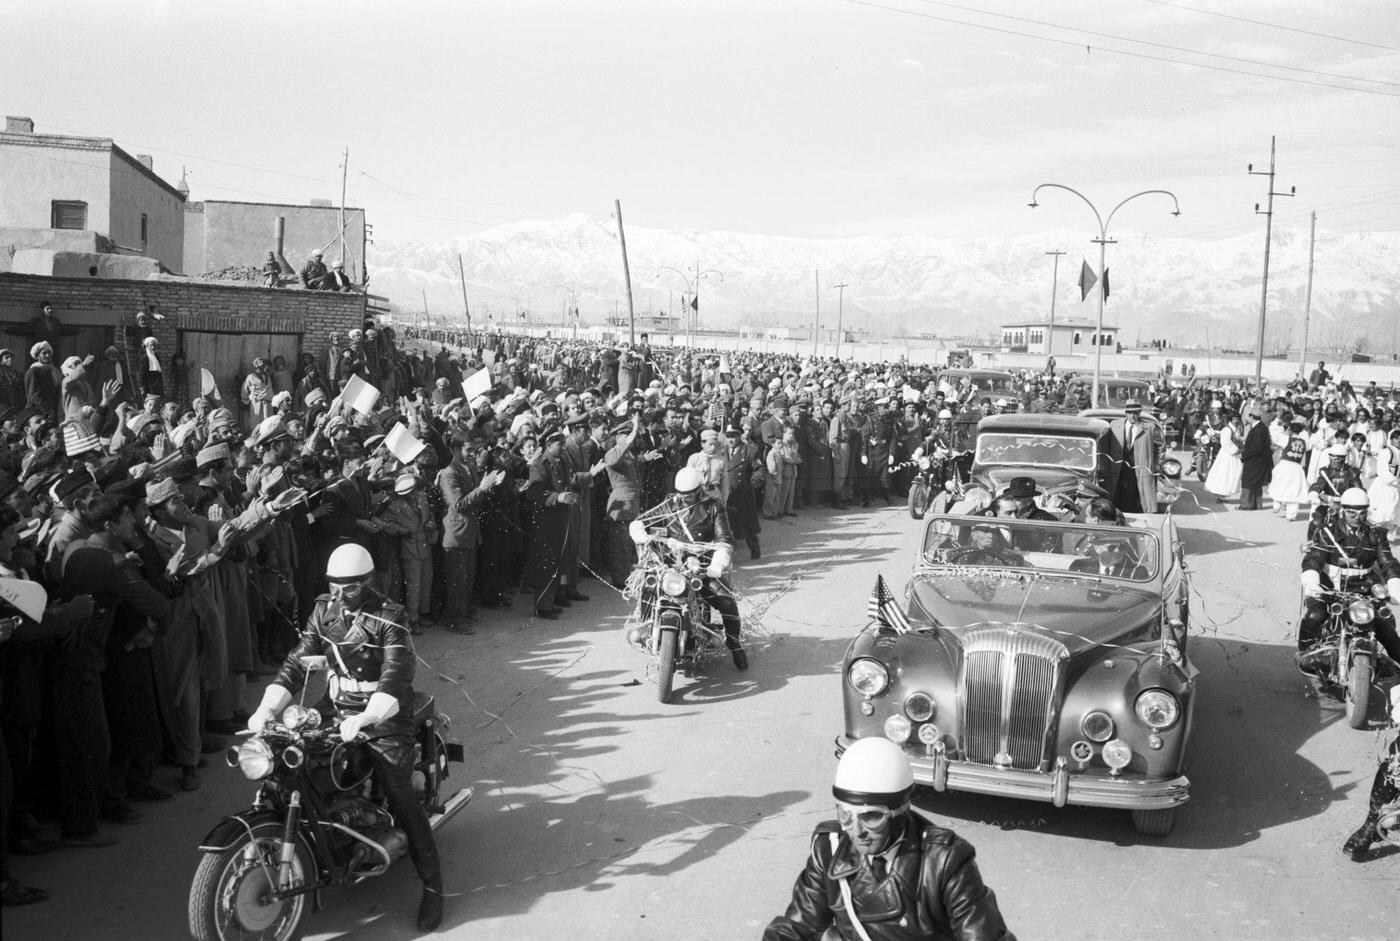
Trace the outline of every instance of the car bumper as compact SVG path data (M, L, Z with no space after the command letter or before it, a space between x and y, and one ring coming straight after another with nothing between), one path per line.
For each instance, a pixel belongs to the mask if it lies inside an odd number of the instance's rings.
M925 755L912 754L906 749L916 783L929 786L939 792L953 790L1052 803L1058 807L1068 805L1134 810L1170 809L1189 801L1190 783L1185 775L1167 779L1149 779L1103 774L1072 773L1063 757L1058 759L1053 770L1045 772L998 768L949 758L940 744ZM852 743L849 738L840 735L837 739L837 755Z

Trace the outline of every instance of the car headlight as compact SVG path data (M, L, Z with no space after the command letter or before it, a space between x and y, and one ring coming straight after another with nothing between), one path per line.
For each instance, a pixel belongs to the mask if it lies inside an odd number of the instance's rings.
M1367 601L1356 601L1351 604L1348 609L1348 615L1351 621L1357 625L1365 625L1370 623L1374 620L1375 614L1374 609L1371 603Z
M1135 711L1138 717L1144 724L1157 731L1169 728L1177 722L1180 714L1180 706L1176 696L1166 690L1158 689L1150 689L1140 693L1135 702Z
M1126 743L1119 739L1115 739L1104 744L1102 751L1102 758L1115 773L1128 765L1132 758L1132 750Z
M1164 476L1168 478L1175 479L1180 477L1182 472L1182 466L1179 460L1172 458L1166 458L1161 463L1161 471Z
M888 671L884 664L876 660L868 658L861 658L852 662L848 668L848 681L855 690L868 697L880 695L888 688L890 679Z
M902 715L894 714L887 717L884 723L884 734L890 741L901 744L909 739L912 729L911 723Z
M238 745L236 759L241 772L250 780L260 780L271 774L274 766L274 756L270 747L261 737L252 737Z
M936 709L936 703L929 694L922 692L915 692L908 695L904 702L904 711L910 720L917 722L926 722L934 716Z
M1086 738L1095 743L1104 743L1113 737L1115 730L1113 719L1107 713L1100 711L1092 711L1084 716L1081 722L1081 729Z
M673 597L682 595L686 592L688 585L688 580L681 572L674 570L669 570L661 576L660 586L663 593Z

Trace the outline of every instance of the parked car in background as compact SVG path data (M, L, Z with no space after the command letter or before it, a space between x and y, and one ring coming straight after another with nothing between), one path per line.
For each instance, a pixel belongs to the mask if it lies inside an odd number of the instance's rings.
M1056 806L1077 805L1127 810L1137 831L1165 836L1173 826L1176 810L1191 797L1187 769L1197 673L1187 653L1189 590L1175 524L1170 516L1142 517L1126 527L947 515L929 521L906 592L908 631L872 621L846 650L843 668L844 731L837 741L838 753L857 739L882 735L905 749L917 783L936 792L965 791L1047 802Z
M1019 413L990 416L978 422L972 449L971 481L967 488L972 503L984 505L1008 487L1012 477L1033 477L1042 493L1037 502L1055 515L1069 516L1077 509L1075 496L1088 490L1109 494L1116 478L1111 431L1107 422L1095 418L1045 413Z

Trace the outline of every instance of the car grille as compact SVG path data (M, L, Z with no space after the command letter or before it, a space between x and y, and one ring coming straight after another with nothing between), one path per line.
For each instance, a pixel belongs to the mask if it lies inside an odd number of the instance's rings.
M1068 657L1068 649L1061 642L1010 626L1000 625L976 628L963 635L964 661L960 689L962 703L959 742L965 761L1021 769L1044 769L1049 765L1045 748L1058 713L1060 667Z

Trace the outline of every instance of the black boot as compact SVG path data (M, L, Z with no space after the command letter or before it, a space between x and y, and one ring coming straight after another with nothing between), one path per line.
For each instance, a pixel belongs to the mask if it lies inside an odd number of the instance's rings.
M1354 862L1364 862L1370 846L1379 838L1375 828L1376 819L1368 816L1365 822L1345 842L1341 851Z
M440 926L443 912L443 900L441 888L432 888L425 885L421 899L417 917L417 927L420 932L433 932Z

